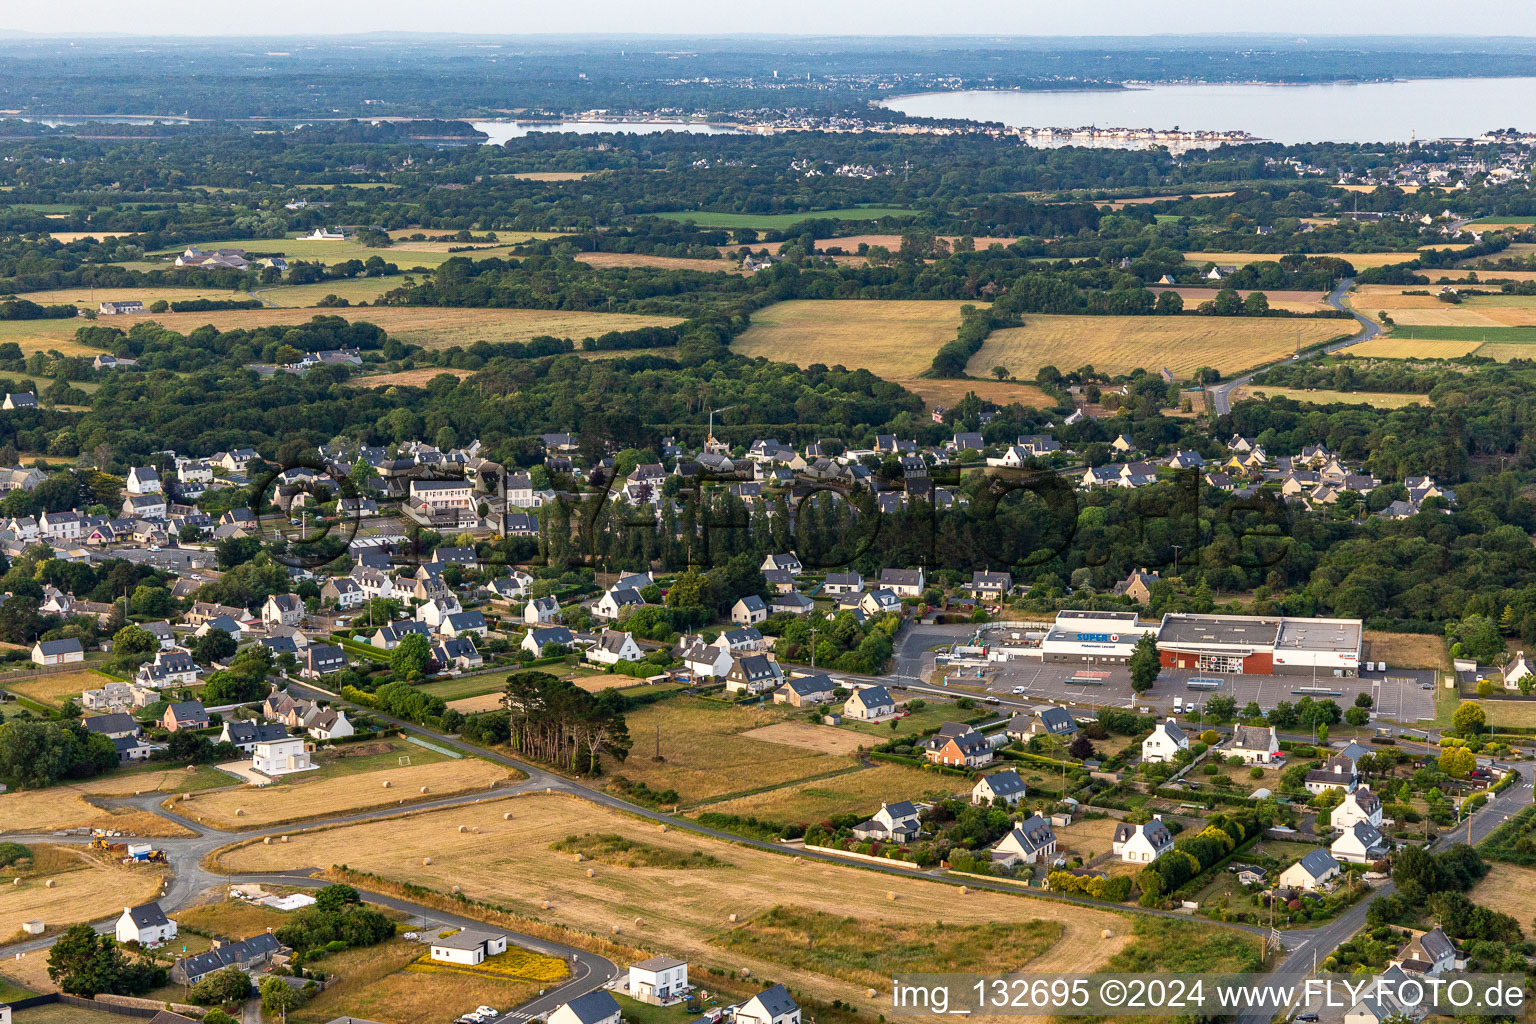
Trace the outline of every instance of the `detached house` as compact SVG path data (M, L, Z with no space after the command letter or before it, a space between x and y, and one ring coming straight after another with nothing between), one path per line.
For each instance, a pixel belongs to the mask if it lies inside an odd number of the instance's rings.
M558 601L552 596L546 597L530 598L525 607L523 619L526 624L548 624L560 621L560 611Z
M1317 849L1308 853L1296 863L1287 868L1279 875L1278 885L1285 888L1307 891L1315 891L1340 874L1340 864L1327 850Z
M870 819L854 826L852 830L855 837L861 840L875 840L905 843L917 837L920 831L919 814L917 807L911 801L902 801L895 804L882 804L880 810Z
M924 570L920 567L916 569L886 569L882 571L879 585L900 597L918 597L926 587L926 578Z
M864 721L877 721L893 716L896 710L894 701L884 686L875 685L858 689L853 692L845 703L843 714L847 718Z
M1385 857L1390 850L1390 844L1378 829L1368 821L1360 820L1348 827L1330 846L1330 851L1337 860L1355 863L1372 863Z
M996 572L985 571L972 573L972 579L968 589L972 596L980 600L1000 600L1006 597L1011 590L1013 583L1011 574L1006 572Z
M551 645L562 646L568 648L574 644L574 637L570 630L563 626L529 629L520 645L521 649L528 651L536 657L542 657L544 647Z
M972 789L971 800L973 804L997 806L1012 806L1024 799L1027 795L1026 784L1014 769L1009 769L982 777Z
M735 1024L801 1024L801 1011L797 1004L782 985L775 985L757 994L736 1009L734 1017ZM551 1019L548 1024L565 1024Z
M1328 789L1342 789L1348 792L1355 788L1358 781L1354 759L1341 755L1336 755L1327 759L1322 767L1308 772L1305 778L1306 787L1309 793L1318 794Z
M273 625L294 626L298 625L303 615L304 607L302 600L295 594L271 594L262 607L262 622L269 626Z
M174 732L189 729L198 729L207 728L210 724L209 717L201 702L195 700L172 702L166 708L160 723L163 728L170 732Z
M1047 861L1056 854L1057 840L1048 820L1037 813L1016 825L1013 830L993 847L991 853L993 862L1010 868L1018 864L1032 865L1041 861Z
M1236 725L1229 746L1230 755L1241 757L1247 764L1270 764L1278 761L1279 747L1275 727Z
M546 1017L547 1024L620 1024L622 1012L614 997L605 989L599 988L558 1007Z
M788 680L774 692L774 702L799 707L806 707L829 703L835 699L834 695L837 685L830 677L824 674L815 674Z
M644 606L645 602L638 589L631 587L609 589L593 606L592 613L596 617L610 621L617 621L627 609L631 610Z
M1331 812L1330 823L1334 829L1350 829L1355 823L1363 821L1379 830L1383 823L1383 809L1381 800L1368 786L1360 785L1355 790L1347 793L1343 801Z
M827 573L821 589L821 593L828 596L850 594L862 591L864 584L864 580L861 574L855 571L843 573Z
M777 688L783 682L783 673L777 662L764 655L749 655L737 658L725 677L725 687L728 692L741 693L752 696Z
M1142 760L1148 763L1166 763L1172 761L1180 750L1188 750L1190 745L1188 739L1174 719L1170 717L1156 726L1152 734L1142 742Z
M721 677L730 671L734 661L729 649L695 640L683 647L679 655L686 670L701 679Z
M306 678L314 679L346 669L348 663L345 652L338 646L323 644L312 644L305 647L300 657L300 675Z
M1122 822L1118 824L1113 835L1112 846L1113 852L1121 857L1122 861L1129 863L1149 864L1175 848L1173 834L1162 821L1160 815L1154 815L1153 820L1139 825Z
M755 594L751 594L738 599L731 609L731 621L736 624L746 626L753 626L765 620L768 616L767 606L761 597Z
M1398 956L1404 971L1431 976L1437 976L1455 967L1456 951L1454 944L1440 926L1436 926L1430 930L1413 936Z
M788 572L793 576L799 576L803 571L803 565L793 552L785 554L771 554L766 557L760 567L762 571L782 570Z
M58 665L84 661L84 650L79 638L66 638L66 639L47 641L38 641L34 646L31 653L31 661L39 665Z
M622 661L639 661L643 656L643 652L631 633L605 629L596 644L586 652L586 659L595 663L610 666Z
M125 907L115 926L115 938L120 943L137 942L142 946L157 946L175 937L177 933L177 923L167 918L156 901L133 907Z
M984 766L993 760L993 749L987 738L979 731L956 723L946 723L937 735L925 742L925 756L929 762L951 767L974 768Z

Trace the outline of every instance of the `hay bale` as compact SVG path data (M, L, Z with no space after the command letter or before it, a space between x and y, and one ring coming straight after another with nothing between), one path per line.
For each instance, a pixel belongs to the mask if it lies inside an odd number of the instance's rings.
M617 935L621 932L619 926L615 925L611 929L612 934Z
M643 919L637 916L634 920L634 924L637 926L643 926Z
M579 863L584 860L584 856L579 852L574 855L575 862Z
M478 835L481 831L479 827L472 827L471 832L474 834Z
M738 915L735 913L731 913L728 918L731 923L735 923L738 919Z
M392 788L392 783L389 779L382 782L382 788L387 789Z
M592 868L588 868L585 873L587 878L588 877L590 878L595 877L595 872Z
M1112 934L1110 930L1106 928L1101 930L1101 938L1108 939L1112 937Z
M548 911L551 907L551 903L547 900L541 901L541 908Z
M458 826L457 831L462 834L468 832L468 827L462 824Z
M235 811L235 817L243 817L245 813L244 808L237 808Z
M503 819L508 821L513 820L513 816L510 811L503 814Z
M433 862L431 856L423 857L423 865L430 866Z
M288 835L283 835L279 841L284 844L288 843L289 839Z
M741 976L745 978L751 976L751 972L749 968L743 967L740 971Z
M271 845L272 840L270 836L264 837L262 841L264 845Z
M962 895L967 894L968 892L968 887L963 885L962 885L959 890Z
M20 886L23 881L21 877L16 877L13 881L13 886Z
M665 823L659 824L659 832L664 833L668 832L668 827Z
M875 989L871 988L866 990L866 994L867 998L875 998L877 994Z
M46 888L55 888L57 884L56 880L52 879L49 879L44 883Z
M180 795L180 801L187 801L191 799L191 795L189 792L185 792Z
M420 793L425 794L430 793L429 787L425 786L420 786Z
M461 891L459 885L454 885L452 888L452 892L456 895L460 894Z
M897 900L897 894L893 891L887 891L886 895L888 900L893 901Z

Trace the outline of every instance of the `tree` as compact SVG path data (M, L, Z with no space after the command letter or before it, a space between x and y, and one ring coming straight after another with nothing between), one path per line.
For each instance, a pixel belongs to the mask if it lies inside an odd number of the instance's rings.
M405 679L418 677L424 673L426 665L431 655L431 644L425 636L413 633L405 636L390 653L390 666L396 676Z
M1369 713L1365 708L1356 706L1347 709L1344 713L1346 723L1356 728L1364 726L1369 722Z
M1458 706L1453 715L1452 730L1457 736L1466 737L1477 736L1486 729L1486 715L1481 705L1474 702L1464 702Z
M237 967L228 967L206 976L193 986L190 995L193 1002L205 1005L229 1004L241 1002L250 996L251 984L250 979L244 970ZM210 1011L210 1015L205 1015L203 1019L207 1023L212 1012L220 1011Z
M50 949L47 970L50 978L67 994L89 997L102 993L138 995L165 983L168 978L168 969L142 957L130 961L110 935L98 935L88 924L77 924L68 929Z
M315 898L315 906L321 910L329 912L339 912L348 906L361 905L361 898L356 889L349 885L341 884L331 884L320 889Z
M1009 371L1006 366L998 365L993 367L991 371L994 377L999 381L1006 380L1009 375Z
M1365 709L1369 709L1373 707L1374 703L1372 696L1368 693L1364 692L1359 692L1354 701L1354 706Z
M1143 634L1137 642L1133 651L1128 660L1133 690L1138 694L1151 689L1158 677L1160 669L1160 657L1153 634Z
M1451 747L1442 752L1438 759L1438 764L1441 770L1453 778L1461 779L1467 777L1476 767L1476 757L1470 750L1464 747Z
M259 989L263 1011L272 1016L285 1016L290 1011L303 1004L300 994L281 977L264 977L259 984Z
M151 656L158 648L159 644L154 634L140 626L131 624L123 627L113 635L113 652L116 657L127 659L142 659Z
M211 629L207 634L197 639L191 648L191 653L195 661L205 666L217 661L225 661L236 653L238 646L237 642L231 635L220 629Z

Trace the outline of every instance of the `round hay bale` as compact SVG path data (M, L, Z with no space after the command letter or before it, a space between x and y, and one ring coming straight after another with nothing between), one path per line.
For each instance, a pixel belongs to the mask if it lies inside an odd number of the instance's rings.
M189 792L185 792L180 795L180 801L187 801L191 799L191 795Z
M144 792L141 790L135 790L134 793L135 797L141 796Z
M588 878L595 877L595 872L592 868L588 868L585 873Z
M425 794L430 793L429 787L425 786L420 786L420 793Z
M468 827L462 824L458 826L457 831L460 833L468 833Z
M1101 930L1101 938L1108 939L1112 937L1112 934L1110 930L1106 928Z
M579 863L584 860L584 855L578 852L574 856L575 862Z
M668 827L665 823L659 824L659 832L664 833L668 832Z
M887 891L886 895L888 900L893 901L897 900L897 894L893 891Z
M611 929L612 934L617 935L621 932L619 926L615 925Z
M382 788L387 789L392 788L392 783L389 779L382 782Z
M471 829L472 833L478 835L481 831L478 826Z
M57 884L56 880L50 879L45 882L45 888L55 888Z
M452 888L452 892L456 895L460 894L461 891L459 885L454 885Z
M284 844L288 843L289 839L288 835L283 835L279 841Z
M637 916L634 920L634 924L637 926L643 926L643 919Z
M243 808L237 808L235 811L235 817L243 817L245 813Z
M751 973L750 969L743 967L740 971L741 977L750 977Z
M430 866L433 862L431 856L423 857L423 865Z
M13 880L13 886L20 886L22 883L22 878L18 877Z
M264 845L271 845L272 840L270 836L264 837L262 841Z
M548 900L544 900L541 904L541 908L545 910L549 910L551 906L550 902Z
M738 915L735 913L731 913L728 918L731 923L735 923L738 919Z
M963 885L962 885L959 890L962 895L967 894L968 892L968 887Z
M875 998L877 994L875 989L871 988L866 990L866 994L867 998Z
M503 819L508 821L513 820L513 816L510 811L503 814Z

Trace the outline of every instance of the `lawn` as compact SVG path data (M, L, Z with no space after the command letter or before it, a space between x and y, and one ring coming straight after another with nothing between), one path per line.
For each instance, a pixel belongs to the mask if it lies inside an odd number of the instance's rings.
M1250 385L1239 390L1237 400L1249 399L1286 398L1299 402L1318 405L1344 404L1353 405L1363 405L1381 409L1393 409L1415 404L1428 405L1432 404L1427 396L1418 394L1363 392L1343 392L1324 389L1304 389L1280 387L1265 385Z
M1209 366L1226 375L1279 359L1299 349L1353 333L1354 325L1345 321L1235 317L1201 317L1028 315L1023 326L994 331L966 367L971 376L987 375L994 366L1004 365L1015 378L1033 379L1042 366L1051 365L1065 371L1088 365L1103 373L1123 374L1139 368L1155 371L1166 367L1178 378L1188 379L1197 368Z
M106 1012L69 1006L61 1003L53 1003L16 1012L13 1017L14 1024L123 1024L125 1018L119 1015Z
M236 789L193 795L187 800L173 801L177 812L225 829L250 828L333 815L486 789L511 778L510 770L476 758L448 759L430 750L412 745L375 758L359 759L357 765L333 761L320 770L286 777L265 787L242 786ZM400 766L399 757L409 755L411 764Z
M99 689L114 680L92 671L87 670L46 674L16 681L0 679L0 687L37 702L57 708L67 699L79 696L85 689Z
M489 974L441 970L421 971L410 969L425 952L424 945L398 938L375 947L348 950L325 959L323 969L341 978L302 1009L287 1015L296 1024L321 1024L341 1016L373 1020L386 1020L400 1024L435 1024L484 1004L506 1011L529 999L549 983L495 977Z
M1119 915L1076 906L1041 902L1013 894L977 891L962 896L955 886L918 878L877 877L855 867L802 860L657 826L614 810L557 794L532 795L298 835L282 848L254 843L223 854L220 863L232 871L263 871L294 864L340 864L445 891L456 885L469 897L494 901L514 913L566 928L606 935L617 925L619 941L689 959L699 979L705 966L750 971L754 978L771 978L824 1000L850 999L871 1016L885 1008L839 979L779 960L782 949L731 948L723 943L734 913L742 925L779 906L804 914L825 913L873 929L939 921L958 927L1042 922L1063 927L1059 941L1029 962L1033 970L1091 970L1124 945L1129 927ZM582 862L549 847L577 831L611 833L688 855L698 849L727 865L719 868L612 867ZM991 968L1015 967L1021 959L1004 943L991 949ZM459 824L481 827L480 835L458 832Z
M804 367L815 363L867 369L890 381L914 377L928 370L939 347L954 339L960 323L961 302L908 300L792 300L775 304L753 313L751 326L733 342L732 348L742 355L792 363Z
M969 791L967 780L897 764L878 764L871 768L860 769L830 778L797 784L765 792L701 806L697 810L746 816L750 815L779 824L811 824L826 820L834 815L856 813L872 816L883 803L893 803L903 800L930 800Z
M947 722L965 720L979 714L977 709L963 710L950 703L924 699L924 706L903 717L890 722L871 723L844 718L840 728L876 737L878 742L900 736L911 736L929 729L937 728Z
M424 684L418 687L422 692L449 700L495 692L499 693L506 688L506 675L493 672L489 673L452 678Z
M657 216L679 221L691 221L701 227L767 229L783 229L810 219L875 220L885 217L912 217L916 214L908 209L880 206L862 206L820 211L773 214L744 214L697 211L683 211L661 212Z
M743 735L754 729L787 720L791 712L782 706L766 705L735 707L684 696L644 707L625 716L635 746L625 763L606 765L610 780L620 776L634 783L643 783L656 791L675 790L682 805L804 779L853 766L853 758L803 746L763 740ZM662 762L654 761L659 737Z
M168 869L158 865L124 865L103 854L96 854L77 848L34 845L34 867L21 875L20 885L6 884L6 899L0 903L0 942L11 941L26 921L40 918L51 933L75 923L98 920L120 912L125 905L135 905L156 898ZM8 880L17 876L14 867L1 872ZM51 880L56 884L50 889L45 883Z

